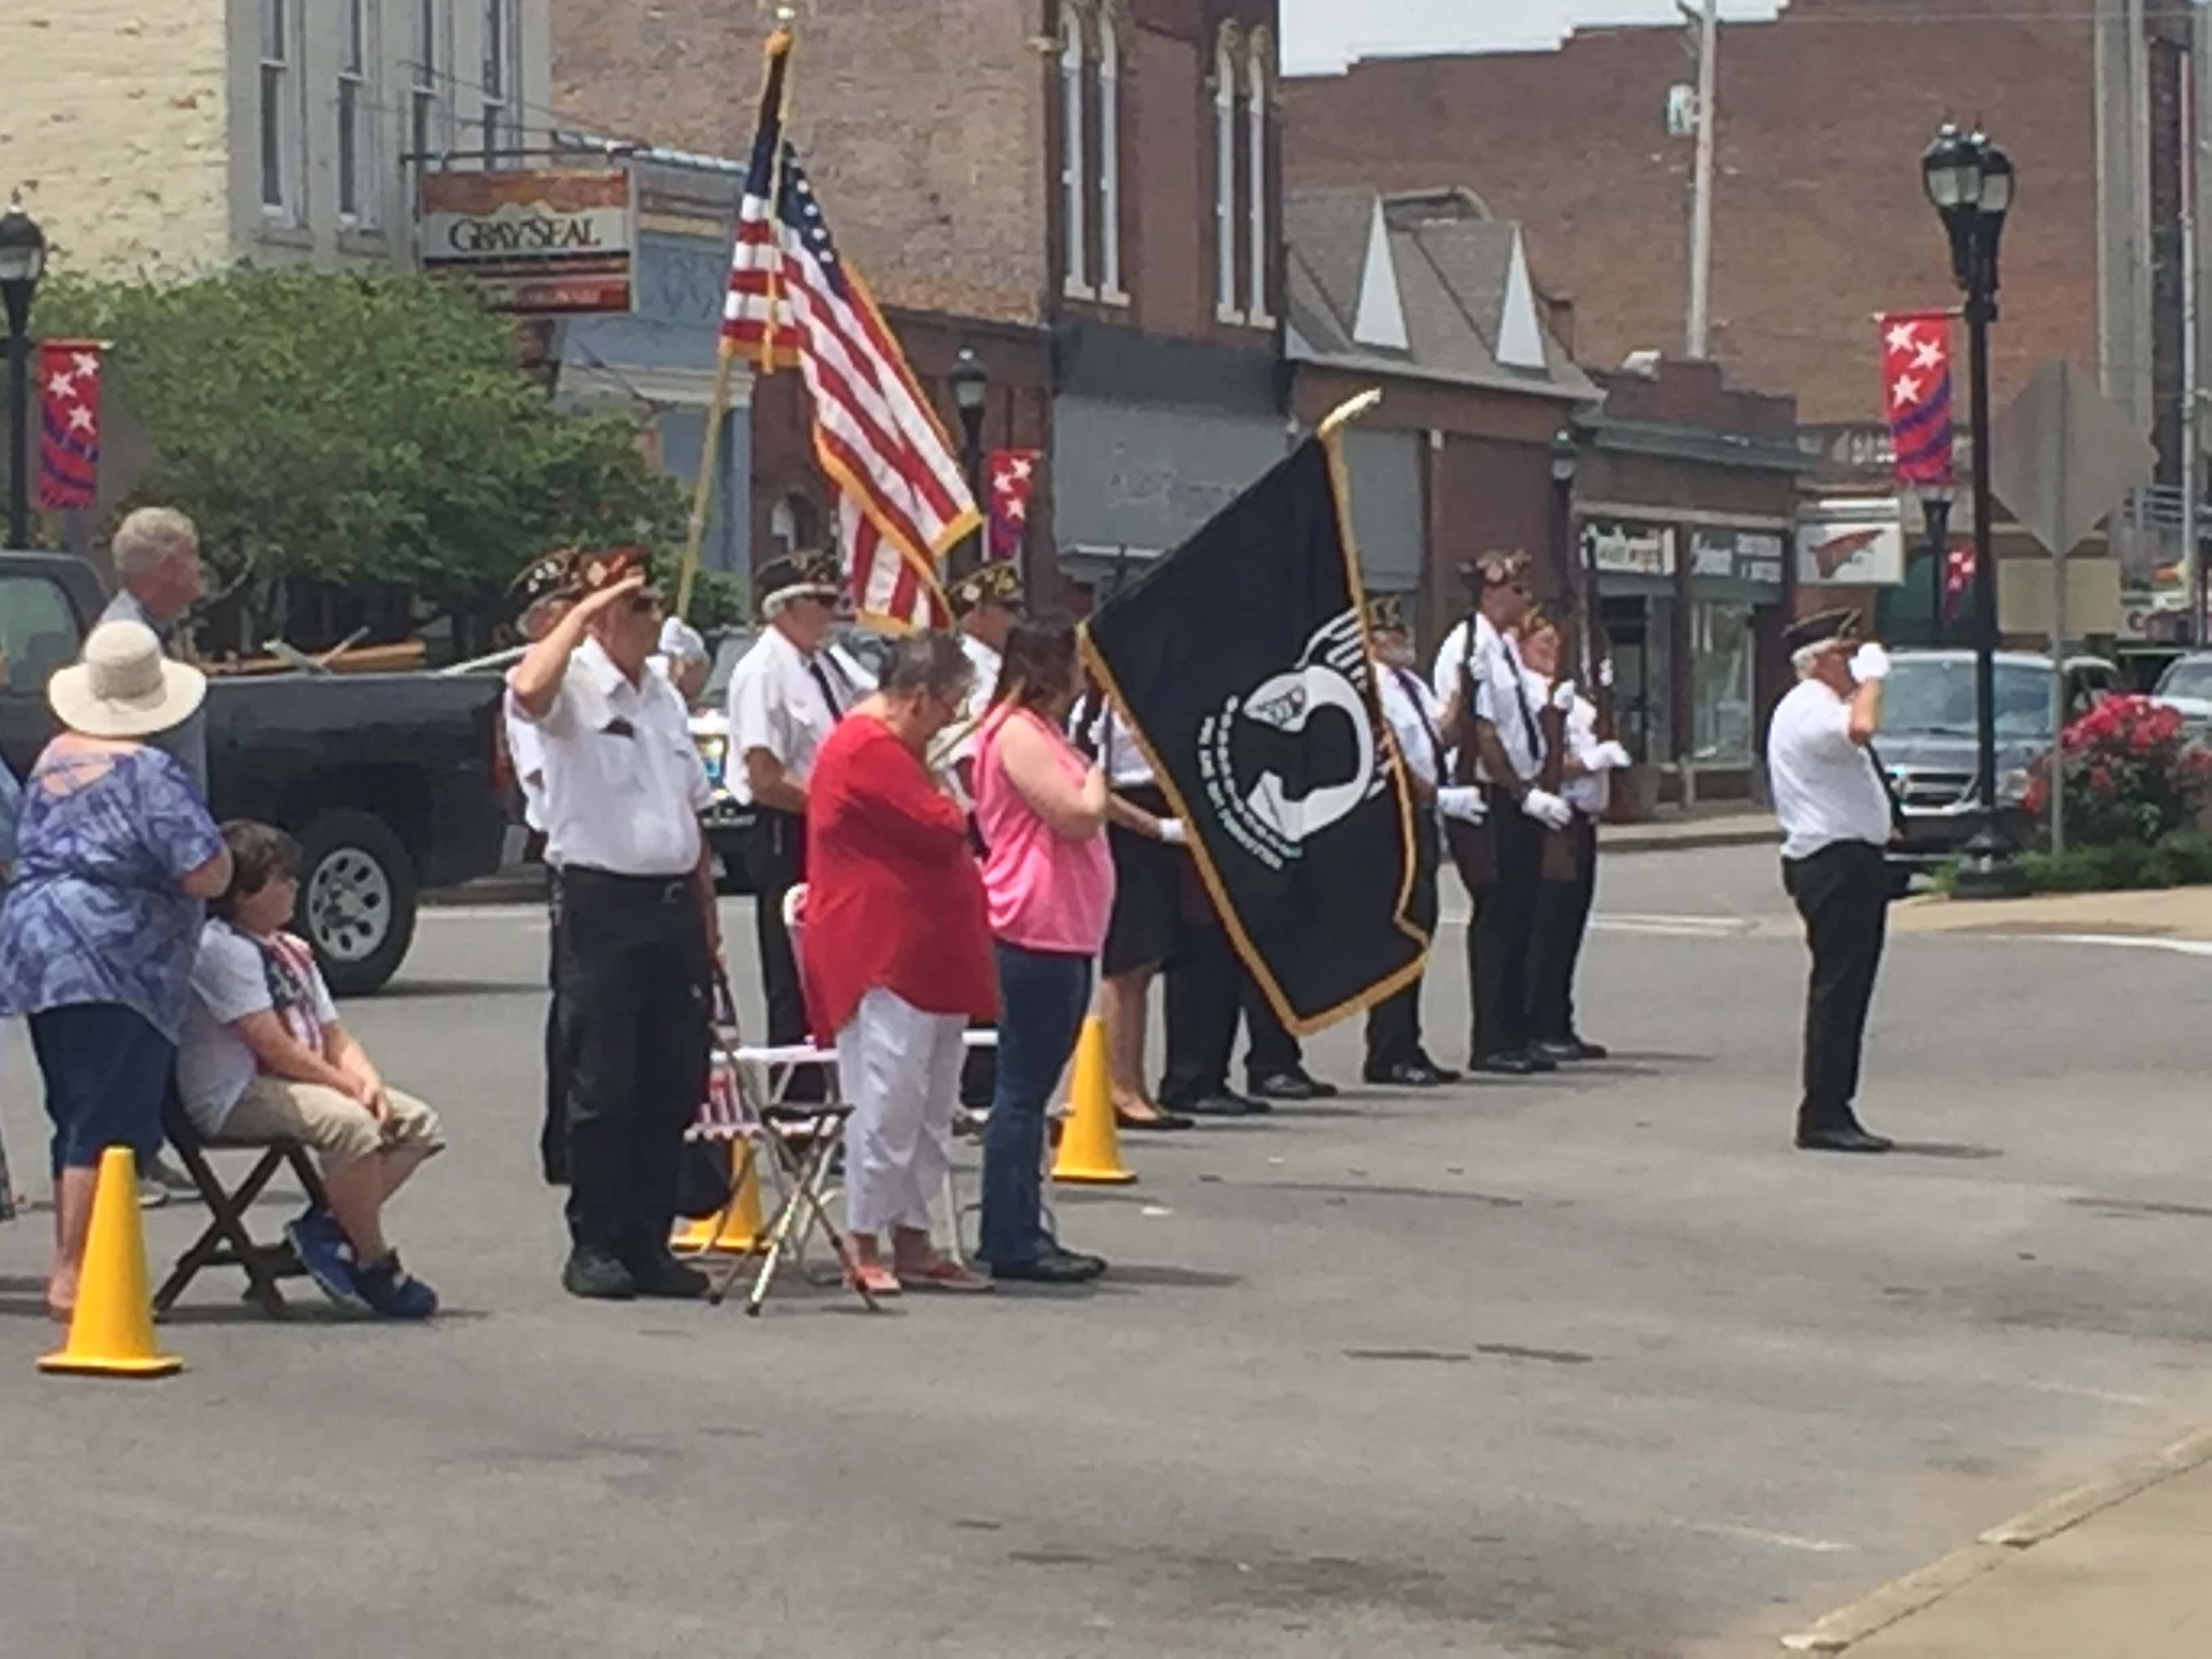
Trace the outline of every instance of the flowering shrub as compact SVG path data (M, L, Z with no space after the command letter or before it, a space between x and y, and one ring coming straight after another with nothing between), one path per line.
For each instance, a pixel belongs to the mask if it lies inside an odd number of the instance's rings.
M2149 845L2196 823L2201 807L2212 801L2212 753L2187 741L2180 714L2142 696L2109 697L2064 728L2057 752L2063 763L2068 839L2089 845L2132 842ZM2045 755L2033 765L2022 808L2039 820L2048 813L2051 756Z

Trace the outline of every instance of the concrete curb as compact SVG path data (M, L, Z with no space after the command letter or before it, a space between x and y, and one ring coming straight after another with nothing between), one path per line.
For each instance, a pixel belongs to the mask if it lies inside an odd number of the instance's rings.
M2212 1428L2196 1431L2152 1455L2129 1461L2109 1474L2034 1506L1983 1532L1974 1542L1886 1584L1857 1601L1826 1615L1804 1630L1783 1636L1779 1644L1788 1652L1838 1653L1941 1600L1974 1580L2004 1565L2019 1553L2046 1540L2162 1481L2212 1461Z
M1601 829L1601 848L1605 856L1763 845L1778 845L1783 838L1779 827L1770 821L1743 826L1717 825L1710 829L1686 830L1674 834L1637 834L1640 826L1623 826L1609 833Z

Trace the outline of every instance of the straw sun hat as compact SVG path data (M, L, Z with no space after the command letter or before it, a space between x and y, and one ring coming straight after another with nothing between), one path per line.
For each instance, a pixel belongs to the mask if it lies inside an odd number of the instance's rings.
M87 638L80 663L53 673L48 686L49 702L65 726L76 732L100 738L141 738L157 734L183 723L200 707L207 690L204 676L196 668L167 660L155 634L140 622L120 620L100 623Z

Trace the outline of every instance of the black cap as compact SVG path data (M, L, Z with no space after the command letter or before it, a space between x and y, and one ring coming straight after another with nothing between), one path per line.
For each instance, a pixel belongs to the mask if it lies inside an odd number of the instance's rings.
M955 617L964 617L988 605L997 605L1015 610L1022 609L1025 593L1018 568L1012 562L1001 561L981 566L952 585L947 595L951 609Z
M1807 617L1789 626L1783 634L1783 647L1793 654L1808 647L1833 642L1849 642L1857 640L1862 624L1860 611L1851 608L1838 608Z
M844 589L842 569L835 555L817 550L802 550L761 566L756 576L757 608L763 617L769 617L793 598L813 597L834 603L842 599Z
M1370 597L1367 605L1367 626L1371 632L1407 632L1402 599L1399 595L1387 593Z

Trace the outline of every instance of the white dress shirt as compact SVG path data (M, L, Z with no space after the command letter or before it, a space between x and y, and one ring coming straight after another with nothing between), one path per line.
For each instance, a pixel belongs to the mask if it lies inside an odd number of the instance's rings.
M1577 694L1566 720L1565 730L1568 751L1586 770L1566 779L1561 793L1570 805L1590 818L1601 817L1608 803L1610 770L1594 764L1600 744L1595 733L1597 710L1590 700Z
M948 757L955 763L975 758L981 721L994 696L1003 665L1003 653L963 630L958 636L962 649L974 672L974 679L960 717L964 729Z
M525 822L531 830L542 834L546 827L543 752L538 727L511 697L505 700L502 709L507 753L523 800Z
M1768 735L1767 761L1775 812L1784 831L1784 857L1802 859L1839 841L1858 841L1881 848L1891 839L1891 800L1865 747L1850 740L1850 705L1826 684L1805 678L1781 700L1772 718Z
M808 657L779 629L770 624L733 669L728 690L728 757L724 781L733 800L748 805L753 800L744 759L750 750L764 749L783 767L792 781L803 787L809 778L816 753L843 714L873 690L867 675L832 647ZM833 708L822 690L825 679L836 702Z
M1543 750L1534 716L1541 700L1529 700L1526 693L1525 670L1516 645L1480 612L1451 629L1440 649L1432 672L1432 688L1442 701L1459 686L1468 649L1468 627L1474 627L1472 678L1474 701L1467 715L1490 722L1496 729L1510 764L1520 779L1533 780L1541 769ZM1477 777L1488 781L1486 769L1477 765Z
M1085 738L1090 751L1097 756L1106 769L1109 786L1115 788L1133 788L1156 786L1158 779L1130 727L1117 710L1102 700L1102 707L1090 724Z
M1443 706L1431 686L1412 670L1378 661L1374 664L1381 711L1412 775L1433 792L1443 781L1443 751L1437 724Z
M547 861L561 868L587 868L628 875L671 877L689 873L698 862L702 841L697 814L711 802L711 787L690 732L684 703L665 677L648 671L634 686L594 640L588 640L574 653L551 706L534 724L542 761ZM521 712L510 694L508 707Z

